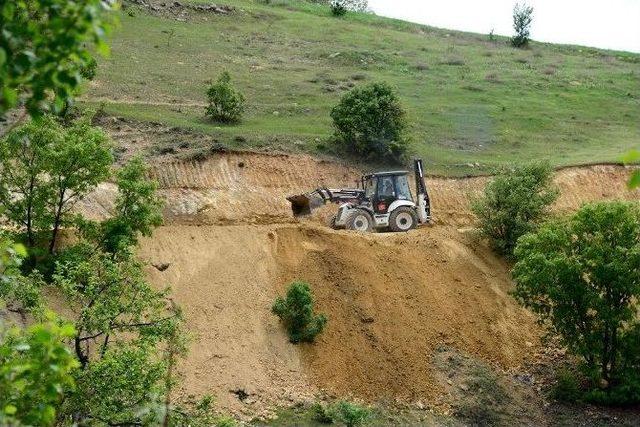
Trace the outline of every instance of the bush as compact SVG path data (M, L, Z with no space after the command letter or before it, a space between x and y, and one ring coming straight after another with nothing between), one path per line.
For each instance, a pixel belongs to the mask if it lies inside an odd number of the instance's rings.
M630 404L640 402L640 320L637 315L640 310L640 212L638 205L620 202L588 204L570 218L547 223L536 232L521 237L515 250L516 263L513 270L516 287L514 294L521 303L536 313L548 326L551 333L560 337L563 344L581 359L583 371L590 381L585 400L601 403Z
M371 412L368 408L346 401L339 401L330 407L329 411L331 418L343 423L348 427L355 427L364 424L371 416Z
M529 42L530 28L533 17L533 8L524 3L516 3L513 10L513 26L516 34L512 37L511 42L514 47L522 48L527 46Z
M537 163L504 171L498 175L485 187L484 194L481 198L472 202L472 210L478 217L482 234L490 240L495 250L504 255L511 256L518 238L534 229L545 213L546 209L557 197L557 190L552 188L552 170L549 165L542 163Z
M319 423L324 424L333 424L334 420L330 412L323 404L319 403L314 403L311 407L312 418Z
M232 86L230 74L224 71L218 79L207 91L207 95L209 104L206 109L206 115L215 121L226 123L239 122L244 111L244 104L245 100L243 95Z
M579 382L575 374L571 371L567 369L563 369L558 372L555 385L553 387L551 394L554 399L566 402L575 402L580 400L582 393Z
M345 5L341 1L337 0L331 2L330 6L332 15L338 17L343 16L347 13L347 9Z
M97 71L98 64L95 58L91 57L79 70L81 76L85 79L90 81L94 79L96 75Z
M352 90L343 96L339 104L332 109L331 114L336 132L336 136L344 145L347 151L369 158L384 158L398 160L406 152L405 124L405 112L394 90L387 83L373 83Z
M313 309L313 298L308 284L301 282L295 282L290 285L285 300L279 296L272 307L272 312L277 315L284 324L287 329L291 343L306 342L312 342L318 334L322 332L327 320L325 316L321 314L314 314Z

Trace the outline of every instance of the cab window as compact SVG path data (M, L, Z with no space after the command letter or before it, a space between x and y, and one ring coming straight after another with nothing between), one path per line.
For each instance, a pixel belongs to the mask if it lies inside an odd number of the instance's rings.
M380 178L379 189L379 197L384 198L395 197L394 180L392 176L385 176Z
M405 200L412 200L412 196L407 176L406 175L396 176L396 184L397 198Z
M375 196L376 189L377 185L377 178L373 177L373 178L368 179L365 184L365 197L371 199Z

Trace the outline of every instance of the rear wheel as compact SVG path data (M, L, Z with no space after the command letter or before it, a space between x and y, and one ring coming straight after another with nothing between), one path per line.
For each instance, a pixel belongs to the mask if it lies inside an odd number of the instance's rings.
M346 221L346 228L349 230L353 230L363 232L370 232L373 228L373 219L371 215L366 211L362 209L353 209L348 213L348 217Z
M418 222L418 218L417 214L414 209L406 206L402 206L397 208L390 214L389 223L389 227L391 231L396 232L405 232L411 229L415 228Z

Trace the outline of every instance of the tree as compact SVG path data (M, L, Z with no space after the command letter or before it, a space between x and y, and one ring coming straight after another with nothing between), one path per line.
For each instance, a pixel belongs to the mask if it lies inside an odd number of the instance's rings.
M208 88L207 95L209 104L206 108L206 113L212 120L224 123L231 123L239 121L244 111L244 104L245 98L239 91L235 89L231 83L231 75L225 70L213 85Z
M49 110L60 111L81 81L80 69L91 61L91 49L93 45L98 52L105 53L109 50L104 40L109 28L108 22L103 18L104 12L111 10L115 2L108 0L14 0L0 2L0 86L0 116L18 104L20 96L24 96L27 109L31 115Z
M535 232L521 237L515 250L516 262L512 273L516 283L515 296L520 302L536 313L553 334L559 336L568 349L582 359L586 372L593 381L593 386L600 386L604 390L593 389L585 398L603 402L627 403L640 402L640 259L640 210L636 204L617 202L588 204L568 219L549 222Z
M26 232L28 244L32 249L35 245L34 233L42 231L49 233L48 250L53 253L60 228L68 223L71 210L75 203L91 191L109 175L112 162L111 145L107 136L101 129L91 126L87 118L73 122L68 128L64 128L51 117L42 117L13 130L0 144L0 201L6 208L5 214L18 230Z
M405 112L398 97L392 88L387 83L372 83L363 87L354 89L343 96L338 105L333 108L330 114L336 131L336 136L344 145L349 152L369 158L385 158L398 160L406 150L405 123Z
M322 332L327 320L325 316L321 314L314 314L313 307L313 298L308 284L301 282L293 282L288 289L286 298L277 298L272 308L272 312L279 317L287 329L291 343L306 342L312 342L318 334Z
M64 343L65 340L73 336L75 332L72 325L58 322L52 317L49 322L42 324L35 324L25 330L13 328L6 331L0 330L0 425L23 425L46 426L53 425L56 419L56 411L65 394L74 388L73 373L78 366L77 361Z
M137 245L138 235L150 236L154 228L162 224L162 208L163 204L156 194L157 184L146 178L147 168L140 157L135 157L118 171L116 175L116 181L118 188L118 195L116 199L114 216L103 222L100 227L100 244L106 252L114 253L129 246Z
M545 214L548 207L557 197L558 193L556 189L552 187L552 170L548 164L542 163L535 163L524 166L504 170L486 185L483 196L472 202L471 208L479 220L481 233L489 239L495 250L504 255L511 256L514 248L519 237L535 229Z
M35 243L35 232L43 228L47 222L46 206L52 195L48 172L50 165L50 155L52 148L60 145L64 135L64 129L51 117L42 117L12 131L7 137L0 140L0 205L4 206L4 215L20 230L25 230L29 247L33 247Z
M524 3L515 3L513 11L513 25L515 33L511 40L512 45L515 47L522 48L527 46L529 42L531 24L533 19L533 8Z
M54 193L54 198L48 201L48 209L52 216L51 235L48 252L53 253L60 227L65 224L72 208L76 202L87 194L109 176L111 165L113 161L110 142L106 134L99 128L91 126L89 120L83 119L73 123L59 144L53 147L49 172Z
M73 339L73 347L81 368L76 375L79 390L65 403L65 412L74 414L75 419L97 420L108 424L132 424L142 423L146 416L141 408L145 406L159 407L163 397L162 392L167 366L161 355L160 349L181 334L182 316L180 309L167 298L168 290L155 291L145 279L141 265L127 252L112 254L102 252L84 243L63 255L53 276L53 284L61 290L67 305L73 313L77 333Z

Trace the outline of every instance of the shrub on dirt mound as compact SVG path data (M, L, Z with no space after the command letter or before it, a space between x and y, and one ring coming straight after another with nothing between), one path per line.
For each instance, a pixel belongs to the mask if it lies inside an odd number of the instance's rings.
M278 316L284 324L287 329L291 343L306 342L312 342L318 334L322 332L327 320L325 316L321 314L314 314L313 309L313 298L308 284L301 282L294 282L289 287L286 298L279 297L275 302L272 308L272 312Z
M394 90L387 83L373 83L360 88L356 88L344 95L339 104L332 109L331 116L336 132L337 139L341 141L347 151L367 158L385 158L395 160L399 160L406 151L407 140L405 134L406 125L405 118L405 112Z
M552 168L546 163L535 163L503 171L486 186L482 197L472 203L472 210L479 219L482 234L490 240L495 250L504 255L511 256L518 238L535 229L536 225L542 220L547 208L558 197L558 191L552 187Z
M226 123L233 123L239 121L244 111L244 106L245 98L231 83L231 75L225 70L217 80L207 91L208 102L209 104L206 108L206 115L215 121Z
M585 374L590 380L591 387L584 392L584 399L600 403L629 404L640 402L640 282L640 209L637 204L617 202L586 205L571 218L545 224L538 232L521 237L515 250L516 262L513 272L516 283L515 295L519 301L539 315L548 325L551 332L559 336L568 349L581 358Z

